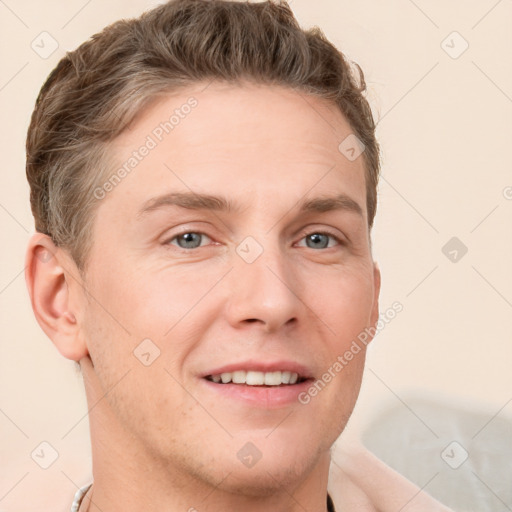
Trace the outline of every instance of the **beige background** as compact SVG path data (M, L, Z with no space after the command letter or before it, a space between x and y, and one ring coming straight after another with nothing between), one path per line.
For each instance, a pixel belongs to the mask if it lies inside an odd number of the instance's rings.
M400 301L404 309L377 337L371 346L362 392L350 427L365 431L385 408L394 406L402 420L390 423L396 432L433 426L421 400L444 404L453 414L475 414L474 433L512 417L512 271L512 170L510 153L512 104L512 1L506 0L451 1L373 0L293 0L290 4L303 26L319 25L329 38L365 71L383 152L383 172L379 190L380 203L373 236L375 257L380 264L383 277L381 311ZM73 363L62 358L37 325L31 310L23 274L25 247L33 226L24 171L24 139L37 91L64 52L114 20L139 14L157 2L138 0L4 1L0 1L0 95L1 121L0 223L2 236L0 283L0 512L67 510L77 486L90 482L90 464L87 411L81 378L76 374ZM440 466L431 470L437 482L462 476L452 486L462 490L465 470L448 468L439 454L453 439L468 447L470 461L477 461L482 446L473 443L471 450L455 431L449 435L444 433L430 439L430 449ZM477 510L512 510L512 503L499 487L492 469L480 473L472 485L487 504ZM51 444L60 455L51 467L43 471L30 456L43 440ZM30 43L46 30L58 43L58 50L45 60L32 50ZM455 235L469 250L458 262L451 262L441 249ZM427 469L416 483L436 494ZM498 441L505 452L512 447L511 433L506 430ZM398 439L396 448L404 459L412 448ZM458 56L466 41L469 47Z

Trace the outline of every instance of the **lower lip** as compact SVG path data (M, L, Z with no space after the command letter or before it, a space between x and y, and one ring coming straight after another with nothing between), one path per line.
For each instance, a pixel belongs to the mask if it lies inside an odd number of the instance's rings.
M201 381L210 389L214 392L227 398L241 401L255 407L259 407L269 409L281 408L299 402L298 395L308 389L313 380L309 379L302 382L291 385L269 386L253 386L242 384L226 384L216 383L201 377Z

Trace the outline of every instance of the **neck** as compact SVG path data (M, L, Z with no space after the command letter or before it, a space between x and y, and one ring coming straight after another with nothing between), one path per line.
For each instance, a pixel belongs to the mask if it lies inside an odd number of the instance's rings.
M328 450L321 453L301 470L294 468L293 475L288 467L275 470L279 454L275 456L270 466L264 466L263 459L249 470L234 458L231 466L224 465L219 469L213 459L209 468L193 471L181 462L160 457L149 450L138 437L127 430L118 420L98 384L91 375L85 376L88 403L91 410L89 419L90 423L94 484L82 501L80 512L137 512L141 510L154 511L224 512L232 510L243 510L247 512L261 512L270 510L278 512L325 512L330 461L330 454Z

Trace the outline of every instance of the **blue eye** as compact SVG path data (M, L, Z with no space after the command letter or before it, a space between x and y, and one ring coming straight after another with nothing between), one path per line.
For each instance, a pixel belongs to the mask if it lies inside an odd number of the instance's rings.
M204 244L202 243L205 240L203 239L210 240L207 236L201 233L193 232L188 232L176 236L168 242L185 249L194 249L199 247Z
M332 235L325 233L321 233L312 233L304 237L301 241L305 239L305 244L308 248L319 249L324 249L332 247L341 243L337 238Z
M183 249L196 249L212 241L207 235L197 232L187 232L175 236L166 243L175 245ZM341 244L340 240L333 235L327 233L315 232L303 237L299 243L299 245L314 249L325 249Z

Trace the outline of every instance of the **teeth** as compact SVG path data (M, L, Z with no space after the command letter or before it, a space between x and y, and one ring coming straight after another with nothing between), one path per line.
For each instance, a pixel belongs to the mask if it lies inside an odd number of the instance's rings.
M282 382L281 376L281 372L280 371L277 371L273 372L269 372L264 374L264 384L267 385L280 385Z
M234 383L241 384L245 383L246 379L246 376L244 371L234 371L236 372L232 372L232 374L231 381Z
M219 375L212 375L207 378L217 383L229 383L253 385L258 385L277 386L283 384L293 384L297 383L299 377L297 373L286 371L263 372L238 370L233 372L226 372Z
M231 382L232 378L232 373L222 373L221 376L222 383L226 383Z
M265 380L265 374L261 372L251 371L245 372L243 371L239 373L247 374L244 377L244 382L249 385L263 385Z

